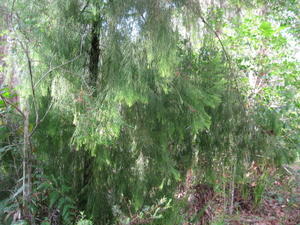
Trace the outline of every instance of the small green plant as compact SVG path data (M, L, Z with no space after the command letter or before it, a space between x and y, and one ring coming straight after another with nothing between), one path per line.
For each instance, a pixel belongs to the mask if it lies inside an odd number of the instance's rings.
M117 224L147 224L156 220L164 218L163 217L163 212L170 208L171 206L172 199L168 199L165 197L163 197L155 204L151 206L145 206L143 207L134 214L135 213L129 212L130 216L125 215L123 211L116 204L114 207L114 212L117 218ZM129 202L130 205L133 202Z
M80 212L80 218L78 222L77 221L76 225L93 225L93 222L90 220L85 218L87 217L85 216L84 212Z
M59 212L55 217L62 220L63 224L73 224L75 217L76 212L75 200L70 197L70 188L62 179L52 176L48 178L45 178L45 181L39 184L37 188L37 192L41 194L43 195L41 196L48 196L48 199L44 199L48 203L47 207L54 212Z
M18 221L12 224L13 225L29 225L28 222L24 221L25 220L22 220Z
M254 203L256 207L259 206L263 198L263 196L265 192L266 188L268 185L268 175L269 174L265 173L258 179L256 186L254 188Z
M223 217L219 217L217 218L211 222L211 225L225 225L226 224Z

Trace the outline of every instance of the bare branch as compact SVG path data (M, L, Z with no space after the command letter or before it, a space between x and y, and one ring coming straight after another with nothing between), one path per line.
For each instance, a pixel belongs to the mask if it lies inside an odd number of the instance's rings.
M10 105L11 106L19 112L24 119L25 117L25 116L23 112L12 102L11 102L7 99L1 94L0 93L0 98L3 100L7 107L7 105Z
M229 61L231 61L230 58L229 54L228 54L226 49L219 35L211 26L200 13L199 16L202 21L214 34L218 40L218 42L219 42L226 57L227 61L231 62Z
M30 82L32 94L33 100L33 105L35 112L36 118L36 124L37 124L39 120L38 107L37 107L35 91L33 79L32 63L29 52L28 47L29 46L25 45L24 44L22 41L18 40L25 54L27 60L27 64L30 78Z
M89 5L90 3L90 1L88 0L84 7L81 9L80 14L81 15L86 9Z
M53 68L51 68L44 74L42 76L35 84L34 87L35 89L43 79L45 79L46 76L55 70L56 70L68 64L73 62L78 59L81 55L80 53L79 55L72 59L71 59L64 63Z
M44 120L50 111L54 103L53 101L52 101L49 106L45 113L41 119L41 120L38 121L35 125L35 126L29 136L32 137L38 127Z

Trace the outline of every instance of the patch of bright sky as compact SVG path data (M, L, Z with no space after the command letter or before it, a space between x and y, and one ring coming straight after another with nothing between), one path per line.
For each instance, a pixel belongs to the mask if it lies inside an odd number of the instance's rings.
M118 30L123 30L130 33L129 35L131 39L131 40L135 41L138 39L140 31L141 31L140 22L138 19L139 18L135 15L139 14L135 8L132 9L130 9L128 13L129 16L122 19L121 24L118 24L117 27ZM143 15L145 19L146 13L143 14Z

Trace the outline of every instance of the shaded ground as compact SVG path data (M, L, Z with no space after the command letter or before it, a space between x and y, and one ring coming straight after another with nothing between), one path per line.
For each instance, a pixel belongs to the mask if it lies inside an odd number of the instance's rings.
M292 165L283 167L286 171L287 175L284 179L279 179L275 180L274 184L271 188L267 190L265 195L262 201L262 205L256 210L246 210L240 211L234 216L229 219L225 219L226 223L223 224L238 225L242 225L246 224L257 225L300 225L300 164L299 162Z
M214 189L204 184L193 185L189 190L182 192L182 196L186 196L188 200L187 222L183 225L202 225L206 224L219 225L288 225L300 225L300 162L291 165L285 166L281 172L275 171L274 176L270 176L271 183L264 193L263 197L258 207L253 204L256 193L252 192L247 198L243 197L239 188L236 188L234 192L234 200L231 205L233 213L229 217L230 200L226 199L219 193L214 192ZM248 188L251 192L251 183Z

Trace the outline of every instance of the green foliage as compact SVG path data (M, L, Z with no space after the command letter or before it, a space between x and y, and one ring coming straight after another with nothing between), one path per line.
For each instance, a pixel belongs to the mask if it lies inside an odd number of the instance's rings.
M80 217L81 217L77 223L76 225L93 225L92 221L85 218L84 212L80 212Z
M46 0L6 0L0 4L11 10L11 29L8 35L14 39L9 54L15 57L15 62L7 65L13 68L20 67L15 72L20 79L19 97L22 105L23 98L30 99L30 126L38 125L31 138L34 182L31 211L36 218L44 224L52 223L50 214L59 211L58 219L64 224L132 224L138 222L147 224L184 224L183 208L185 203L173 197L179 183L185 179L187 170L194 168L197 182L209 183L217 188L225 183L248 184L244 174L253 161L261 165L279 166L294 160L296 150L299 146L299 62L292 58L291 37L287 34L295 20L294 16L289 23L279 23L274 13L279 10L290 12L292 0L288 3L269 1L231 1L199 5L192 1L121 0L115 1L53 0L50 5ZM8 192L3 203L6 213L18 210L20 186L16 181L21 177L12 170L15 159L19 168L22 159L18 146L22 140L21 132L11 126L21 121L15 114L17 104L8 104L4 101L13 97L9 88L0 88L0 121L0 157L6 161L0 168L5 176L5 183L10 190L15 189L13 201L7 202ZM254 188L256 205L260 202L267 185L263 176ZM271 4L272 12L265 12L264 7ZM82 213L78 219L78 211L84 211L88 219ZM10 174L14 174L13 181L9 181ZM30 74L25 68L32 66ZM96 83L89 82L96 76Z
M71 188L65 184L63 179L59 179L52 177L48 179L46 178L42 178L43 182L39 183L36 188L36 197L33 201L35 206L38 206L33 210L37 213L40 209L38 208L47 207L50 213L55 210L58 210L59 214L59 218L63 224L73 224L74 219L76 215L76 204L74 199L70 192ZM46 203L48 205L42 205Z
M118 206L114 206L113 210L115 215L117 219L116 224L126 224L145 223L154 223L155 225L155 221L159 221L160 224L162 222L163 214L165 211L171 208L171 203L172 199L168 200L165 198L161 198L158 202L151 206L146 205L134 215L131 214L129 218L122 212Z
M20 213L20 205L22 189L19 178L20 176L19 168L21 164L20 160L21 156L20 140L19 135L22 128L20 124L20 118L18 114L14 111L14 107L18 107L16 103L12 103L12 101L15 96L12 89L5 86L1 86L0 91L0 160L0 181L1 185L0 190L0 223L6 224L10 224L13 222L12 218L17 217Z

